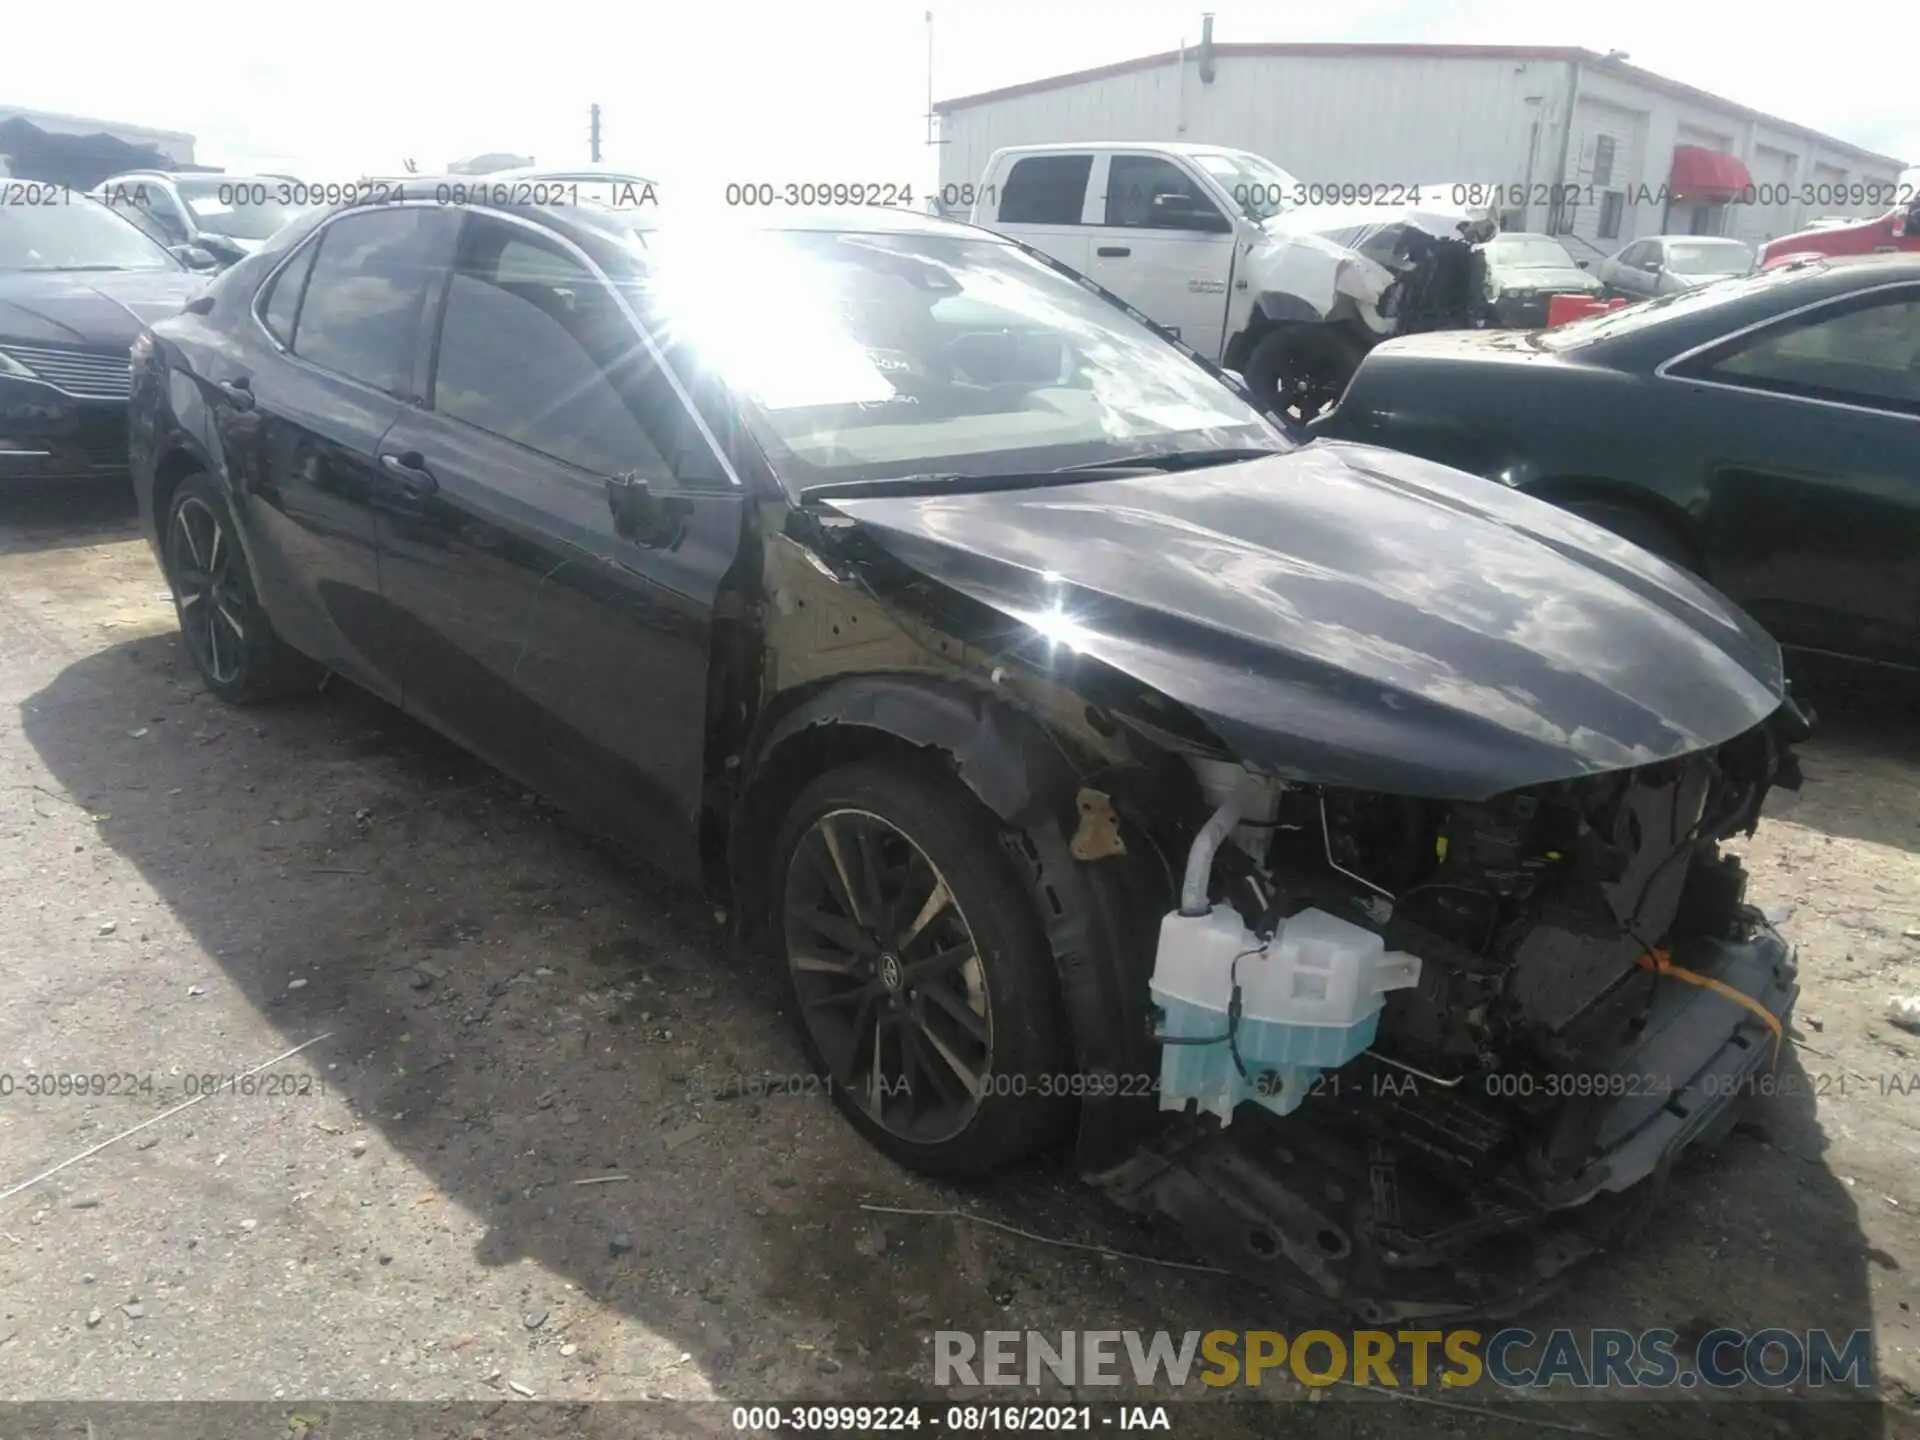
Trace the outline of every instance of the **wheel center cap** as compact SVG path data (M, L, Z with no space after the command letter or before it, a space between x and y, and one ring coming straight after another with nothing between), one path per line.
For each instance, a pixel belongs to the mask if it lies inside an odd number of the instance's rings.
M904 972L900 960L895 954L888 952L880 957L878 972L881 982L889 991L898 992L902 987L904 980Z

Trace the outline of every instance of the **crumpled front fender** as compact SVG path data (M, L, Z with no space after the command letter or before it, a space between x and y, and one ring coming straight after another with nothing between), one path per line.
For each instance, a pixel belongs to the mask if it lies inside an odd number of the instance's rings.
M1378 304L1396 277L1385 267L1347 247L1321 236L1305 234L1272 241L1257 248L1250 260L1250 277L1260 293L1259 308L1272 321L1326 321L1345 298L1372 330L1384 334L1392 331L1395 322L1379 314Z
M1078 1137L1079 1167L1087 1174L1114 1164L1153 1117L1151 1090L1159 1066L1149 1036L1147 975L1152 956L1137 941L1153 927L1134 912L1153 888L1137 876L1144 857L1122 855L1091 863L1075 861L1070 849L1079 781L1056 741L1033 719L982 687L912 675L868 674L832 681L807 695L767 726L755 746L732 818L729 846L736 894L750 909L757 877L767 874L766 839L778 825L779 759L836 730L857 754L861 732L880 744L898 742L939 755L982 804L1007 824L1003 850L1028 890L1052 952L1078 1072L1087 1076Z

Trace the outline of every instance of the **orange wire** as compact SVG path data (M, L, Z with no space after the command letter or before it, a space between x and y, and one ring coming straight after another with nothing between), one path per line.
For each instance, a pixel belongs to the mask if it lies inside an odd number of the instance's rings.
M1673 964L1665 950L1652 950L1641 955L1637 963L1641 968L1672 977L1721 995L1753 1013L1771 1031L1773 1038L1772 1062L1776 1065L1783 1036L1782 1022L1756 999L1718 980Z

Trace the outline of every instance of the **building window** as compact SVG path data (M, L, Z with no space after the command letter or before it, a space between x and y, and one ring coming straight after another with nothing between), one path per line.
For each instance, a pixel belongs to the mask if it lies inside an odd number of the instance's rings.
M1598 225L1598 238L1603 240L1619 238L1624 204L1623 191L1609 190L1603 195Z
M1575 233L1578 205L1570 197L1562 201L1557 213L1553 215L1550 233L1570 235Z
M1596 138L1591 177L1592 185L1597 189L1604 189L1610 186L1615 154L1615 141L1613 136L1603 135Z

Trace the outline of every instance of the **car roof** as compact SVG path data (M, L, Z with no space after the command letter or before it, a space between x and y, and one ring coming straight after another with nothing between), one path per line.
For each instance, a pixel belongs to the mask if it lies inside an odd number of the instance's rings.
M651 184L659 184L657 180L629 170L591 163L577 166L525 166L458 178L481 181L532 179L602 180Z
M255 172L233 173L222 171L188 171L180 172L149 168L120 172L98 183L88 193L96 192L112 185L131 180L176 182L183 181L208 181L216 183L249 183L264 180L293 182L295 177L273 172Z
M878 206L761 208L663 203L638 207L608 205L583 196L577 202L560 205L491 200L484 196L447 202L452 208L515 216L577 239L588 233L626 243L634 234L667 228L711 227L716 233L799 232L917 235L984 240L1007 245L1006 238L983 228L913 210ZM483 184L494 177L416 176L402 177L408 188ZM326 215L389 203L374 195L326 206ZM360 184L402 184L401 177L391 181L367 179Z

